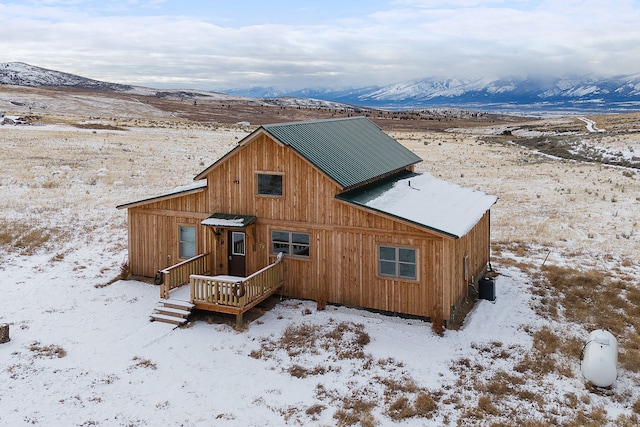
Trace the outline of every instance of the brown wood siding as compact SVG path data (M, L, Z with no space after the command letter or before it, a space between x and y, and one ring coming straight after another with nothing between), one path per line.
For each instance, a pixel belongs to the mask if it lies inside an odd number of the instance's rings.
M209 215L207 211L207 204L208 193L200 192L144 205L128 209L129 243L129 263L132 274L153 277L156 271L180 262L179 254L178 229L180 225L196 226L196 242L197 254L209 252L209 240L207 236L205 227L200 225L201 221Z
M445 312L445 319L449 317L452 313L451 308L459 303L462 297L467 296L469 283L476 286L478 281L485 270L486 265L490 260L490 213L488 210L478 223L464 236L459 239L452 241L445 250L451 260L446 264L448 272L452 279L450 289L444 296L443 301ZM464 273L464 257L468 256L469 270L469 277L465 280Z
M468 253L472 274L477 276L488 260L488 213L468 235L456 240L336 200L335 196L340 190L339 186L289 148L278 143L266 135L261 135L210 170L208 175L209 211L248 215L255 215L258 219L256 226L255 250L247 251L247 267L254 271L265 266L274 259L270 247L272 230L309 233L311 243L309 259L287 257L285 261L285 295L380 310L429 317L438 314L448 318L452 305L467 293L467 285L463 279L463 256ZM379 244L415 248L419 256L418 281L388 279L378 275L378 248ZM283 174L283 196L277 197L256 195L258 172ZM225 273L224 255L219 255L218 273ZM226 253L224 247L217 245L221 253Z
M230 212L290 222L333 224L337 222L330 203L340 188L318 170L314 168L290 148L282 146L263 134L242 149L237 151L211 171L207 177L210 197L210 211ZM283 174L283 197L256 196L257 178L258 172Z
M328 228L322 224L289 224L276 221L264 220L256 227L258 247L264 247L255 259L262 259L265 265L273 261L274 255L269 253L270 235L272 230L278 230L309 233L311 245L309 258L286 257L285 262L285 295L293 297L325 301L357 307L363 307L396 313L403 313L430 317L432 313L432 304L435 299L434 284L442 280L441 269L437 265L442 253L442 239L427 235L417 237L415 232L405 230L404 234L399 234L391 229L381 229L342 227ZM378 275L378 245L389 245L416 249L418 258L418 279L414 281L386 278Z

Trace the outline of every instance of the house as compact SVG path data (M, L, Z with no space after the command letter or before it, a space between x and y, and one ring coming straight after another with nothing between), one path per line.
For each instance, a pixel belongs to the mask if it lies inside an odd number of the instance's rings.
M237 146L194 178L194 184L160 196L117 206L128 211L129 264L132 274L157 278L164 299L183 283L190 282L189 302L198 308L236 314L239 322L243 312L276 291L290 297L315 300L320 307L330 303L423 317L445 325L472 285L484 276L490 253L490 209L497 199L492 196L443 181L428 174L415 173L414 168L422 159L393 139L365 117L263 125L241 140Z

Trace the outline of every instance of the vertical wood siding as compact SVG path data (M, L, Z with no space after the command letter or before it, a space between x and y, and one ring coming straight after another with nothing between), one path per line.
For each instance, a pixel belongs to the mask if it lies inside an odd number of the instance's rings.
M128 209L129 245L129 263L132 274L153 277L156 271L175 264L182 260L179 257L178 233L180 225L196 226L196 249L198 254L205 253L210 251L206 228L199 223L210 214L207 213L208 205L207 201L208 195L205 191L147 204L141 206Z
M308 233L310 237L310 254L309 258L289 257L285 259L285 294L289 296L427 317L441 316L445 319L451 315L451 306L467 294L467 284L464 279L464 255L469 256L471 274L477 279L489 258L489 216L488 212L469 234L457 240L336 200L335 196L340 190L339 186L298 155L293 149L279 144L266 135L261 135L232 153L210 170L207 176L208 188L205 192L180 197L129 209L129 231L130 263L133 273L150 276L157 270L178 262L177 234L179 225L196 225L198 253L211 252L213 274L227 274L227 251L226 232L217 237L210 228L199 225L200 221L215 212L256 216L259 220L247 232L247 275L264 267L276 258L270 252L271 230ZM418 280L396 280L378 275L378 248L380 244L416 249L418 258ZM256 196L257 172L283 174L283 197Z
M468 251L475 271L487 262L485 242L475 242L477 230L483 226L482 220L470 234L457 241L335 200L335 194L341 190L336 184L290 149L262 135L220 163L208 174L210 210L257 216L255 252L248 252L248 262L252 259L252 268L257 269L267 265L273 257L270 253L270 236L272 230L310 233L311 255L308 259L289 257L285 260L286 295L400 313L431 317L437 311L448 318L453 302L466 295L467 287L461 280L463 272L460 252ZM377 254L379 244L415 248L418 254L418 280L413 281L389 279L378 275ZM283 174L283 197L256 197L256 176L257 171Z

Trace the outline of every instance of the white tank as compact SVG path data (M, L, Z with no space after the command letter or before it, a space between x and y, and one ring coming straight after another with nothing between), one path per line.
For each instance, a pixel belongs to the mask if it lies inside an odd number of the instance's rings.
M616 338L609 332L601 329L592 331L584 348L581 368L584 378L597 387L608 387L612 385L617 377L617 370L618 348Z

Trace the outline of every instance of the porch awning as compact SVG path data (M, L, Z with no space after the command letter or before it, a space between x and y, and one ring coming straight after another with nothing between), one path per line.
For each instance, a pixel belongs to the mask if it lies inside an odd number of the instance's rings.
M227 228L245 228L250 225L256 222L257 218L256 216L240 215L229 214L219 213L214 213L209 217L203 220L200 224L207 226Z

